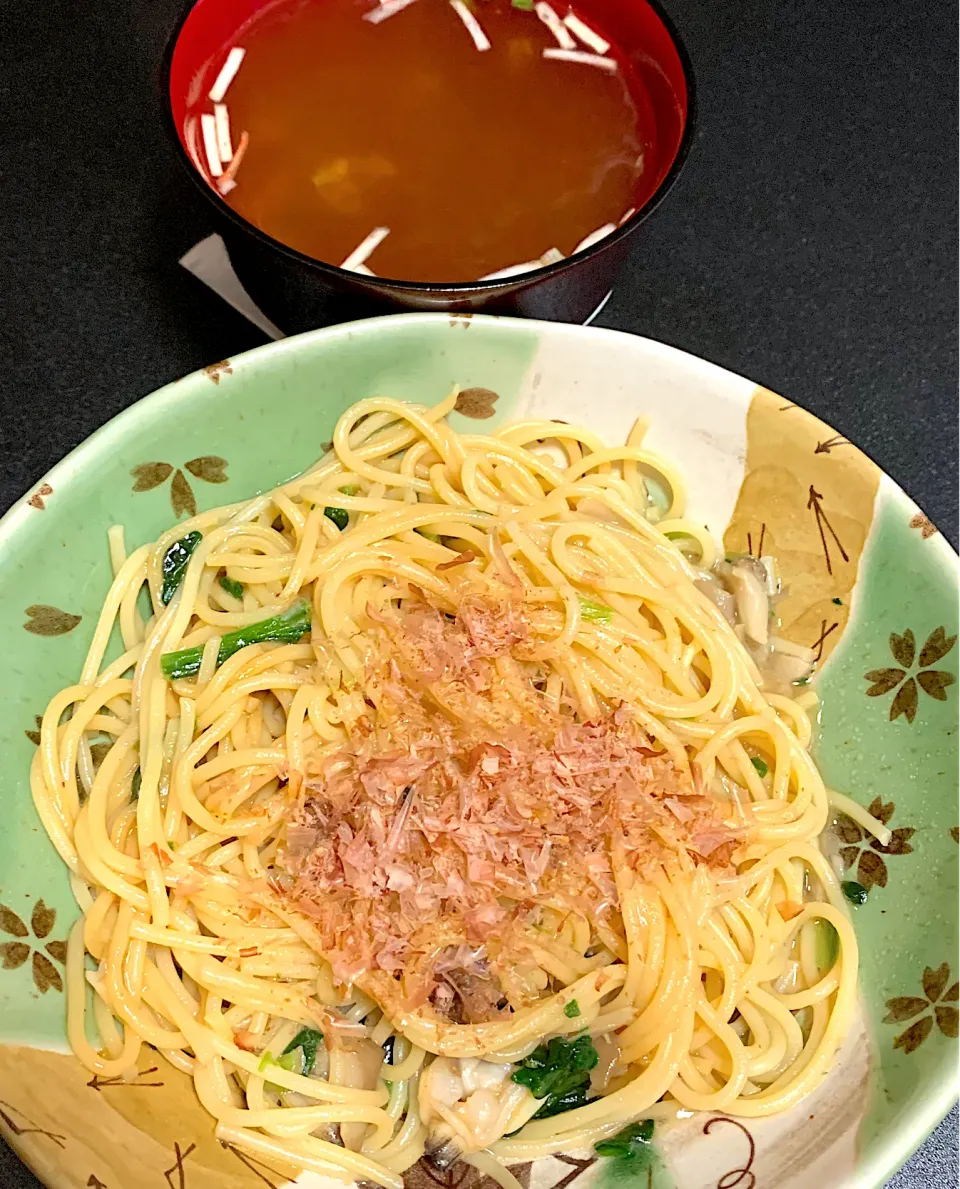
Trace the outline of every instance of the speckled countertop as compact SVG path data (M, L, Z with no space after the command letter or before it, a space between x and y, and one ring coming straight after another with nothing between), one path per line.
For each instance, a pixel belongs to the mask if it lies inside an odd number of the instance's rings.
M694 60L699 86L699 132L689 163L672 196L638 237L634 257L597 323L662 339L753 378L809 408L864 449L907 490L955 545L957 537L957 365L955 7L929 0L827 5L815 0L665 0ZM262 335L177 266L179 255L210 231L206 212L164 148L153 68L173 0L101 0L93 5L49 0L17 6L0 42L4 118L0 125L0 252L1 511L62 456L120 409L172 378L263 342ZM938 1189L959 1183L956 1110L889 1184L894 1189ZM39 1189L38 1181L0 1144L0 1184L7 1189Z

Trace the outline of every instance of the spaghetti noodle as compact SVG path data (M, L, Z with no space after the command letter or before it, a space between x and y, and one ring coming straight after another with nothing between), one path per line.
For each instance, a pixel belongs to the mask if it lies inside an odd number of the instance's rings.
M401 1189L403 1172L425 1153L440 1164L461 1156L512 1188L509 1164L606 1141L630 1123L696 1109L759 1117L791 1108L827 1073L855 1011L857 948L835 872L816 844L830 817L829 796L809 754L815 693L761 672L768 656L806 664L799 651L768 639L763 562L720 560L710 535L683 516L682 482L671 466L642 448L642 424L617 448L568 423L525 421L485 434L458 434L446 422L457 393L432 408L366 399L340 417L330 452L306 475L252 501L202 513L127 556L121 528L109 534L115 576L78 682L50 701L31 775L36 809L67 866L83 913L68 941L68 1031L78 1059L101 1077L130 1074L145 1043L189 1074L222 1139L290 1171L309 1170ZM115 627L123 654L106 659Z

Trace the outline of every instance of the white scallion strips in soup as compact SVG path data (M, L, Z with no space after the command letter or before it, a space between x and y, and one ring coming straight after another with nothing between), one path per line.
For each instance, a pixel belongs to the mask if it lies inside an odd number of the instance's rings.
M471 281L529 261L532 268L569 254L598 228L615 226L654 192L661 176L653 102L632 65L591 18L577 19L568 7L516 0L279 0L248 24L211 59L190 118L204 125L201 160L212 182L240 215L279 241L319 260L387 277L426 282ZM223 91L223 71L239 62Z

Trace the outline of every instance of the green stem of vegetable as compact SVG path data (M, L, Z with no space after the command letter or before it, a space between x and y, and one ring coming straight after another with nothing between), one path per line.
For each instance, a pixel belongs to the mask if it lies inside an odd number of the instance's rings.
M582 618L587 621L608 623L612 620L613 610L607 605L597 602L582 595L578 595Z
M305 1057L301 1049L295 1049L291 1051L285 1051L280 1057L276 1058L274 1064L288 1072L295 1073L299 1075L303 1074L305 1067L304 1063Z
M221 638L217 660L217 667L242 648L259 643L297 643L311 628L311 616L309 604L299 601L281 614L226 634ZM164 676L169 680L178 680L194 676L199 670L203 652L203 646L196 647L165 654L161 658L161 668Z
M315 1068L318 1047L323 1044L323 1038L321 1032L308 1028L303 1028L284 1049L284 1055L292 1054L298 1049L302 1050L303 1058L302 1073L308 1076Z
M171 601L183 578L190 560L202 537L201 532L193 531L170 546L164 556L161 566L162 574L161 601L165 606Z
M839 954L839 937L834 926L828 922L821 919L817 924L817 930L815 936L815 955L818 968L823 972L832 969L836 962Z
M242 600L244 591L243 584L224 575L220 579L220 586L230 595L238 600Z

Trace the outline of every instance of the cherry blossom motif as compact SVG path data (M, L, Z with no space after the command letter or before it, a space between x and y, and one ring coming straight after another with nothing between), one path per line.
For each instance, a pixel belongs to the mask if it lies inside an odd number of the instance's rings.
M49 908L41 898L34 906L29 926L10 908L0 904L0 931L17 940L0 943L0 970L15 970L23 966L32 955L32 973L34 984L42 994L52 989L63 992L62 977L50 958L63 965L66 961L66 943L62 941L46 941L56 924L56 910Z
M140 464L132 469L134 493L147 492L161 486L172 476L170 495L174 513L178 518L185 514L191 518L197 514L196 498L184 470L202 481L213 484L225 483L228 479L226 472L227 461L220 456L206 455L192 459L183 464L183 470L166 462L149 462Z
M883 856L904 855L914 852L910 840L916 831L912 828L898 827L892 831L890 842L885 846L862 829L860 825L842 813L838 816L835 829L843 845L839 851L845 870L856 864L856 880L869 891L875 886L886 887L888 876L887 866ZM894 815L895 807L893 802L884 803L878 796L870 804L867 812L887 826Z
M234 374L230 359L225 359L206 366L203 370L204 374L216 385L219 386L222 377Z
M929 967L924 969L922 980L923 997L898 997L887 1001L888 1014L884 1018L884 1023L901 1023L918 1017L905 1031L895 1038L893 1045L908 1054L916 1050L930 1036L935 1023L944 1036L956 1039L960 1030L960 1013L956 1005L960 992L960 981L947 986L950 978L950 966L944 963L935 970Z
M956 644L957 636L947 637L944 627L940 626L930 633L917 658L915 634L909 629L901 635L891 634L889 640L890 651L900 667L870 670L864 678L872 684L866 692L868 697L878 697L896 690L889 714L891 722L903 715L909 724L914 722L918 708L918 688L937 701L947 701L947 688L956 682L955 675L945 670L933 669L934 665L950 652Z
M937 531L936 527L923 512L918 512L912 518L910 522L910 527L919 530L923 539L927 539L934 535Z
M54 606L42 604L35 604L24 609L27 619L23 626L25 630L37 635L50 637L68 634L81 622L82 616L68 612Z
M27 501L29 505L39 510L45 510L45 498L53 494L54 490L48 483L43 482L37 490Z
M455 411L466 417L476 419L487 419L493 416L495 412L495 406L500 396L495 391L481 387L474 387L461 390L456 398Z

